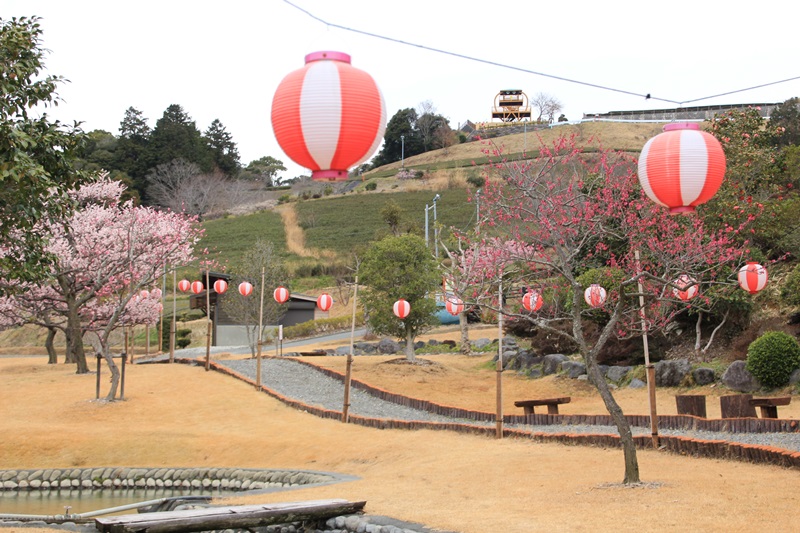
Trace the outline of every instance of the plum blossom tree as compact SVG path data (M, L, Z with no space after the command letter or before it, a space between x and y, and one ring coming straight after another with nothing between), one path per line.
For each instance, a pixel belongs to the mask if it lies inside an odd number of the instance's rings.
M714 230L708 228L701 216L675 218L643 196L635 174L635 162L625 154L600 149L595 153L583 153L570 138L559 138L550 146L541 146L540 157L527 164L497 163L484 190L482 212L485 216L482 240L473 239L462 259L463 276L472 281L471 298L496 311L529 321L537 328L570 340L583 358L591 381L596 387L618 431L625 458L625 484L640 481L636 448L630 425L613 396L598 365L598 354L612 336L625 338L664 327L687 305L673 296L674 282L682 273L706 284L732 283L723 276L742 261L746 246L733 237L742 234L743 225L735 227L725 225ZM502 279L504 287L529 287L548 295L542 308L536 313L514 312L489 299L494 292L489 286ZM609 296L599 310L584 304L583 274L594 268ZM599 325L599 333L590 336L587 325L590 321Z
M88 372L83 346L83 334L90 331L96 337L92 342L97 352L105 358L112 373L112 388L108 399L115 397L119 374L110 353L109 336L114 329L127 323L153 323L157 321L159 299L151 288L157 285L165 265L176 268L194 260L194 247L203 232L195 218L120 201L125 186L109 179L107 174L102 174L96 181L72 191L70 195L78 207L68 218L44 224L41 230L47 238L47 250L54 258L47 283L26 287L29 298L13 298L0 307L14 307L17 313L16 322L52 323L63 329L67 337L67 351L74 356L78 373ZM144 297L142 290L148 290L149 297Z

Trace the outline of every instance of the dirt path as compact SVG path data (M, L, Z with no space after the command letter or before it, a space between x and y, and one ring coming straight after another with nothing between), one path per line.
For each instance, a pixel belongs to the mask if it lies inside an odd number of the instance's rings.
M305 239L304 230L299 226L297 212L293 204L284 204L275 209L281 216L284 225L287 247L291 253L295 254L302 257L309 257L317 259L336 257L333 252L315 249L310 249L305 246Z

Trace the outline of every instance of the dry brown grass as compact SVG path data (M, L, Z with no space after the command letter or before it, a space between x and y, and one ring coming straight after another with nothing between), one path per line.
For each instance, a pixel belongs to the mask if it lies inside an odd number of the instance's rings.
M429 431L375 430L318 418L287 407L239 381L199 368L176 365L136 365L128 367L125 402L93 402L95 376L74 374L72 366L47 366L41 358L0 358L0 468L82 467L111 465L148 466L228 466L322 470L356 475L360 480L330 486L239 498L239 502L269 502L336 497L367 501L367 511L467 533L554 531L796 531L796 497L790 487L797 486L797 471L767 466L685 457L651 450L638 453L643 478L648 484L630 489L618 485L624 469L620 450L540 444L521 439L498 439ZM353 368L355 378L409 395L491 411L494 400L494 372L483 365L488 356L472 358L450 355L429 357L443 365L437 369L380 364L386 358L358 357ZM573 395L573 403L563 406L565 412L598 412L597 397L575 384L553 379L529 381L507 374L504 378L507 404L517 397L555 393ZM617 394L629 412L642 412L644 397L628 391ZM326 366L339 367L345 358L308 358ZM659 399L666 413L674 406L665 390Z

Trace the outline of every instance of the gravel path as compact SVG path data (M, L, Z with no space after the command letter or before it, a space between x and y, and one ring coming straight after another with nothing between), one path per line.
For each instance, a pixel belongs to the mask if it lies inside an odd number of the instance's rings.
M308 366L289 359L271 359L262 359L262 385L282 395L310 405L341 412L344 398L344 383ZM494 427L495 423L448 417L401 405L378 398L364 391L351 388L351 398L350 413L359 416L388 419L439 422L453 422ZM800 433L739 433L659 429L660 435L679 435L708 440L718 440L770 446L800 452ZM561 433L567 430L572 433L617 434L616 427L596 425L507 425L507 427L514 427L540 433ZM216 362L252 380L256 381L256 361L252 359L224 360ZM204 357L205 352L183 350L177 357ZM632 427L634 435L650 435L650 428ZM232 353L229 347L225 352Z

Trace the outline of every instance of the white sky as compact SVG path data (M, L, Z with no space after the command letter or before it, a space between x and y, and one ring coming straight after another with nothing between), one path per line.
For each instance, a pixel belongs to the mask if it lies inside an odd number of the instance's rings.
M285 162L287 179L304 172L281 151L271 129L270 108L274 92L284 75L303 66L306 53L334 49L352 55L352 65L371 74L383 91L389 119L399 110L429 100L454 128L467 120L488 122L495 95L502 89L522 89L530 97L542 91L558 98L568 119L579 120L584 113L678 107L672 103L614 92L477 62L330 27L281 0L178 1L0 0L0 17L42 16L44 47L52 51L46 58L47 72L70 79L58 92L65 101L51 114L64 122L82 121L84 130L104 129L116 135L125 111L130 105L142 111L152 128L170 104L180 104L203 132L217 117L235 139L244 165L267 154ZM295 4L327 22L399 40L532 71L679 102L683 102L800 76L796 40L800 4L782 0L741 3L708 0L632 1L490 2L471 0L405 0L399 3L370 0L291 0ZM800 95L800 80L684 105L778 102Z

